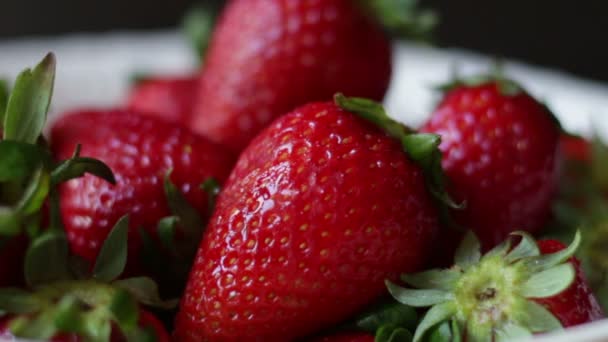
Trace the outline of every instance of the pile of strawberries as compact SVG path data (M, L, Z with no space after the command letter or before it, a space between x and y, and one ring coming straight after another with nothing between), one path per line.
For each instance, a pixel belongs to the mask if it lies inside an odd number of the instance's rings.
M48 141L42 134L54 84L55 58L51 53L34 69L26 69L14 83L10 94L0 93L0 336L59 341L494 341L523 338L601 319L608 304L605 277L608 267L602 242L608 237L608 189L606 147L566 134L548 108L514 82L498 74L455 80L443 87L443 97L426 123L418 131L392 120L380 103L391 78L391 42L370 14L381 14L390 32L414 31L432 21L429 13L413 11L413 2L329 0L229 0L213 32L201 74L185 78L149 78L134 85L127 105L111 109L82 109L63 114L51 126Z

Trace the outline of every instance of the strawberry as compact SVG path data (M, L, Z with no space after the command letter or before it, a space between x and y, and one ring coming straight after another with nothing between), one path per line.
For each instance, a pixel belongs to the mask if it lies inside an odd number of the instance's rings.
M580 233L576 234L573 243L567 247L554 240L537 242L525 232L514 232L510 238L481 257L481 242L469 231L456 253L454 266L448 269L437 269L411 274L402 274L401 281L417 289L405 288L387 280L387 286L394 299L406 305L416 307L430 307L416 329L414 341L421 341L431 334L443 335L445 341L455 337L470 341L508 340L529 337L533 334L548 332L600 319L604 316L588 286L576 260L573 256L581 241ZM521 241L515 245L516 238Z
M119 217L129 213L131 220L129 243L129 275L142 274L142 267L156 271L175 271L185 278L205 225L204 218L208 216L209 199L200 185L212 178L222 183L227 176L233 164L233 156L222 148L178 125L125 110L83 111L66 114L55 123L51 132L52 148L56 157L63 158L71 154L77 144L82 144L81 155L101 159L113 170L116 178L116 186L89 176L71 181L60 188L61 204L61 213L72 251L90 262L95 259L109 230ZM171 262L163 267L174 253L179 256L180 264ZM171 285L179 283L175 275L170 275L166 282ZM166 253L150 251L150 244L164 249Z
M278 116L308 102L329 100L338 90L353 96L363 96L378 100L382 99L388 86L391 73L391 49L389 40L379 28L350 0L301 1L281 0L232 0L227 5L213 34L202 72L200 85L192 123L194 130L237 151L242 150L256 134Z
M415 271L424 265L438 231L437 213L431 196L425 186L425 176L431 171L425 163L439 157L437 136L412 134L404 127L389 119L381 106L371 101L336 95L336 102L310 103L280 118L256 137L241 155L217 202L217 206L198 252L176 321L174 336L181 341L219 340L283 341L301 337L344 320L384 293L383 278L393 279L402 270Z
M134 85L130 92L126 107L130 110L137 112L154 115L172 122L182 123L187 126L192 115L192 110L195 100L198 77L156 77L141 80Z
M472 229L480 239L485 250L489 249L507 237L510 232L519 229L537 233L550 217L552 201L557 191L561 157L559 147L560 127L547 108L511 81L503 79L482 78L478 80L456 82L447 92L428 122L422 127L421 131L439 134L443 139L440 148L443 153L442 164L449 182L448 189L457 201L466 203L466 209L452 212L455 221L463 227Z

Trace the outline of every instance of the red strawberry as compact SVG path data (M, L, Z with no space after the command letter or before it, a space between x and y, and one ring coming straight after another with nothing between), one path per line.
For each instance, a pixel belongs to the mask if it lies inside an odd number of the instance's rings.
M157 225L161 219L172 214L182 216L178 232L178 253L194 253L205 223L198 216L207 216L208 196L199 186L211 176L221 182L227 177L233 163L232 155L216 144L211 143L176 124L122 110L108 111L84 111L69 113L56 122L51 132L52 148L57 158L64 158L70 155L77 144L82 144L81 155L97 158L105 162L114 172L117 182L114 186L100 179L88 176L67 183L60 188L62 216L72 251L90 262L95 259L110 229L120 217L126 214L130 215L131 227L129 238L129 271L133 274L139 273L142 243L141 228L155 240L158 236ZM167 185L174 184L173 193L178 199L167 198ZM171 170L170 183L163 185L163 178ZM175 269L174 264L165 270ZM156 268L166 268L155 264Z
M169 342L170 338L165 328L159 320L153 315L147 311L140 309L139 314L138 323L139 327L151 333L152 339L149 341L164 342ZM53 342L82 342L87 341L86 338L76 333L57 333L46 340ZM0 340L7 340L12 341L15 337L9 327L9 322L16 317L5 317L0 320ZM109 341L112 342L126 342L127 340L125 336L121 333L117 327L113 327Z
M576 234L574 241L568 248L554 240L541 241L538 245L531 236L523 232L515 233L521 242L513 246L515 239L508 239L481 257L480 244L473 233L467 234L456 253L454 267L442 270L437 269L414 274L403 274L400 280L418 289L403 288L387 280L387 287L397 301L413 307L431 307L419 324L414 337L414 342L421 341L430 333L440 333L447 336L462 335L465 340L488 341L499 339L507 340L528 337L535 333L544 333L600 319L604 316L581 271L577 260L572 256L580 244L580 234Z
M591 143L584 138L565 134L560 135L561 150L566 160L573 160L581 162L590 162L592 158L592 148Z
M423 169L407 157L420 152L414 143L406 156L401 144L364 120L330 102L306 105L278 119L258 136L243 153L218 199L217 206L198 253L176 321L175 336L180 341L220 340L283 341L306 335L345 319L385 292L382 279L393 278L402 270L417 270L424 264L437 233L437 214L425 184ZM338 97L337 103L361 109L361 117L390 126L392 135L398 135L405 141L436 137L405 135L403 127L388 119L379 105L363 100Z
M467 209L454 212L455 220L463 227L473 229L480 239L485 249L490 248L506 238L511 231L520 229L535 233L545 224L551 213L551 205L558 186L559 165L561 160L559 146L560 128L546 108L510 81L483 81L476 85L459 84L447 93L428 122L423 126L422 131L439 134L443 139L440 148L443 153L443 167L449 180L448 189L457 201L466 201Z
M378 100L382 99L388 86L391 72L391 50L389 41L382 31L350 0L299 1L285 0L231 0L221 16L212 38L201 76L201 82L193 119L194 130L237 151L242 150L256 134L278 116L308 102L328 100L338 91L354 96L363 96Z
M185 125L189 124L195 101L196 91L198 83L198 77L169 77L163 78L159 77L157 78L148 78L138 82L131 90L127 103L127 108L134 111L147 114L151 114L173 122L181 123Z

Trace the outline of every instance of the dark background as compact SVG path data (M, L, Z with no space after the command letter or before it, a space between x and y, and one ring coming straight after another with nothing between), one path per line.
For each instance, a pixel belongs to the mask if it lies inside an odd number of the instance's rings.
M437 43L442 46L468 48L492 54L516 58L536 64L561 68L589 78L608 81L608 1L600 0L422 0L423 5L435 8L442 18L437 34ZM52 35L69 32L88 31L103 31L125 29L148 29L163 28L176 25L184 12L196 1L191 0L1 0L0 13L0 39L28 36Z

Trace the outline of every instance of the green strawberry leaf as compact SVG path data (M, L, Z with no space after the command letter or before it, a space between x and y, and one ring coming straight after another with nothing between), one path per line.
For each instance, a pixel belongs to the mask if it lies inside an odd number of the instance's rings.
M2 79L0 79L0 132L2 132L2 128L6 111L6 106L8 101L9 93L9 86L7 81Z
M386 325L379 328L375 335L375 342L412 342L413 337L410 331L404 328L398 326L390 325Z
M419 324L416 330L413 341L416 342L422 341L422 340L431 328L451 318L456 312L456 308L453 302L448 302L440 304L434 306L429 310L427 312Z
M417 321L417 313L413 308L403 305L391 299L388 301L380 303L369 309L355 320L356 327L361 330L371 334L375 334L377 330L386 325L411 329L415 329Z
M419 0L364 0L359 1L382 25L387 31L399 38L408 39L412 39L426 42L431 40L433 32L439 21L439 17L435 11L427 9L419 9Z
M163 246L165 248L174 255L177 254L175 238L176 231L179 220L179 218L175 216L169 216L159 220L157 230L159 239Z
M127 215L120 218L107 237L100 251L93 269L93 278L102 281L109 282L115 279L123 273L127 260L128 245L129 219Z
M49 152L39 146L20 142L4 140L0 142L0 182L4 182L20 180L30 175L40 166L49 162L51 158Z
M522 237L520 243L509 252L506 258L509 262L513 262L520 259L540 255L540 251L533 237L529 234L525 232L521 231L519 232L515 232L510 235Z
M33 144L38 140L44 126L53 91L56 64L55 57L51 52L32 70L26 69L20 74L15 82L12 92L8 100L6 112L4 120L4 139L23 142Z
M456 282L462 274L456 270L452 269L440 270L435 269L413 274L404 274L400 277L402 281L411 286L418 288L427 288L443 290L449 290L453 288Z
M395 284L388 280L384 281L390 294L400 303L414 307L426 307L452 300L454 295L451 292L443 290L428 289L406 289Z
M27 291L15 288L0 288L0 310L1 310L7 313L16 314L28 314L39 310L41 303Z
M81 312L83 305L76 297L68 295L64 297L57 303L54 315L54 324L58 331L72 333L86 333L85 320Z
M576 274L574 267L571 263L565 263L531 275L521 286L520 291L523 296L527 298L544 298L553 296L558 294L570 287L575 280Z
M215 26L216 20L220 12L220 8L217 2L207 2L205 3L199 4L188 11L182 21L182 29L186 36L187 36L200 60L204 60L211 38Z
M8 207L0 206L0 236L15 236L21 232L21 217L19 213L12 208Z
M178 302L177 300L169 300L165 301L160 298L158 287L155 281L150 278L144 277L136 277L132 278L124 279L114 281L113 284L129 292L138 302L148 306L156 307L166 309L172 309L176 307Z
M31 215L39 212L45 201L50 190L50 175L43 168L39 168L34 174L30 182L24 190L23 196L16 206L16 210L20 212L23 215Z
M133 330L137 325L139 314L139 309L136 301L128 291L124 290L117 290L112 299L110 305L110 309L119 327L125 332Z
M562 326L559 320L549 311L541 305L531 300L526 300L524 306L524 311L517 319L518 323L533 333L538 333L562 330Z
M69 249L67 239L63 230L48 230L33 240L26 253L25 260L25 279L28 286L33 288L42 285L62 280L69 280L71 277L68 267L68 259Z
M466 269L475 264L479 262L481 258L481 246L479 241L475 234L469 229L465 235L461 243L457 249L455 255L454 261L456 265L460 266L461 268Z
M82 177L85 173L89 173L103 179L112 184L117 184L112 170L108 166L101 161L93 158L84 157L80 157L80 145L78 145L73 157L60 163L53 171L51 175L51 178L53 186L67 181L71 179Z
M431 329L427 334L428 335L427 340L429 342L453 342L453 336L450 321L445 321Z
M555 253L541 255L523 260L524 267L532 274L540 271L545 270L562 263L574 255L581 243L581 236L580 231L577 231L575 235L572 243L566 248Z

